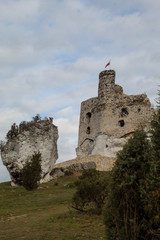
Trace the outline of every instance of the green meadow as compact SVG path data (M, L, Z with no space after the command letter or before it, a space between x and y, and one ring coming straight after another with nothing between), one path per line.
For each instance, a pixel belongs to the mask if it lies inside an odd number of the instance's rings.
M38 189L33 191L27 191L22 187L14 188L10 186L10 182L2 183L0 185L0 240L17 240L21 239L28 240L97 240L105 239L105 230L103 222L103 216L91 215L78 212L71 208L71 200L75 191L74 182L78 177L72 175L60 178L56 181L52 181L40 185Z

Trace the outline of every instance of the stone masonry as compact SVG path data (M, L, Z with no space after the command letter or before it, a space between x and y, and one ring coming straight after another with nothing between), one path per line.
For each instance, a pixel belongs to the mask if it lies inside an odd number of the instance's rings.
M80 158L92 155L99 155L104 156L110 158L115 158L118 151L122 149L127 140L133 133L136 129L142 128L149 129L149 126L151 119L153 111L152 111L150 102L146 94L134 95L127 95L123 93L123 88L120 86L115 84L115 70L104 70L99 75L99 79L98 96L87 100L81 103L81 108L79 128L79 135L78 146L76 150L78 159Z

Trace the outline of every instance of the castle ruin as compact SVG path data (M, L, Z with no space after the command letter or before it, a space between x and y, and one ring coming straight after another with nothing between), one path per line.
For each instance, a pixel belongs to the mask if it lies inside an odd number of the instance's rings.
M123 88L115 83L115 70L104 70L99 75L99 79L98 96L87 100L81 103L81 108L79 128L79 133L78 146L76 150L78 158L94 155L99 155L104 156L110 158L115 158L118 151L122 149L127 140L133 133L136 129L142 128L149 129L152 113L151 104L146 94L132 95L127 95L123 93Z

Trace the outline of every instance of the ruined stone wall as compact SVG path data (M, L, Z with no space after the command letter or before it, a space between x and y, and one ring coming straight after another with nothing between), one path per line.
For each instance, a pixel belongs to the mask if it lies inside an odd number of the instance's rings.
M79 135L78 146L76 150L78 157L82 157L90 155L100 154L100 155L113 158L116 157L117 152L122 149L127 140L136 129L142 128L148 128L151 120L152 112L151 105L149 100L145 94L135 95L128 95L124 94L121 86L115 84L115 71L111 70L106 71L99 73L99 80L98 97L92 98L82 102L81 107L79 130Z
M18 135L11 138L6 143L1 150L1 154L2 160L4 164L7 168L9 172L11 177L12 185L21 184L21 171L27 161L31 159L31 158L34 153L40 151L42 159L41 165L42 169L41 182L45 182L51 180L50 172L51 172L58 157L57 144L58 134L58 130L56 126L49 120L43 120L36 122L34 121L30 122L23 126L24 129L18 133ZM22 124L21 127L22 129Z
M96 165L96 170L103 171L107 171L111 170L113 166L115 161L116 161L116 158L109 158L104 156L98 155L88 155L90 156L80 157L82 158L77 158L60 163L56 164L55 164L54 168L56 169L57 168L67 168L67 167L81 163L89 163L94 162Z

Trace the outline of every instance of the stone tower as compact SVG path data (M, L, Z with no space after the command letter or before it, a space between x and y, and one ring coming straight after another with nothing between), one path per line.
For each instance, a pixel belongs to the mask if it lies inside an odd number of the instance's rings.
M98 155L114 158L119 150L121 150L123 146L134 131L142 127L148 129L149 125L152 115L152 111L150 102L146 94L134 95L127 95L123 93L123 88L120 86L115 84L115 70L104 70L99 75L99 79L98 96L87 100L81 103L81 108L79 130L79 135L78 146L76 150L77 154L77 157L84 157L89 155L93 155L100 154Z

